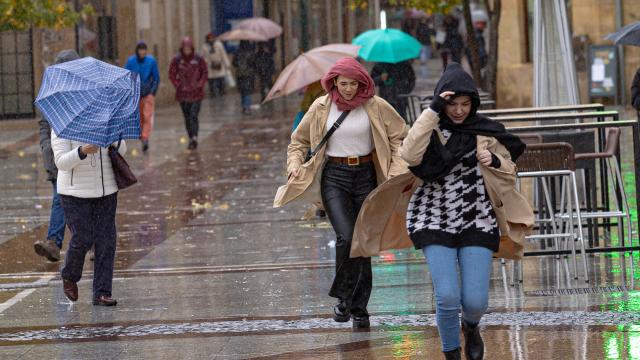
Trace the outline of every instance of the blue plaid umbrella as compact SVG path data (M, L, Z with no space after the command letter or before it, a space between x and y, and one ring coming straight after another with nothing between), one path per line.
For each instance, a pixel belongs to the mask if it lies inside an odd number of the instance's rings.
M51 66L46 69L38 96L35 103L58 136L62 138L106 147L119 139L138 139L140 135L139 104L140 87L138 75L129 71L89 57Z

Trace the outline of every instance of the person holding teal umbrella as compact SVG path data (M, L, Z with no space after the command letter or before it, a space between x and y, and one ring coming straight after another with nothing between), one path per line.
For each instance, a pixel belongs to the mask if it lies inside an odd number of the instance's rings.
M398 95L410 93L414 89L416 76L410 60L406 60L395 64L382 62L376 63L372 70L371 75L374 81L375 85L379 87L379 95L390 103L402 118L406 120L406 115L407 99Z
M359 56L367 61L389 63L397 63L418 57L420 53L422 45L419 41L410 35L398 29L376 29L367 31L354 38L352 43L356 45L360 45Z

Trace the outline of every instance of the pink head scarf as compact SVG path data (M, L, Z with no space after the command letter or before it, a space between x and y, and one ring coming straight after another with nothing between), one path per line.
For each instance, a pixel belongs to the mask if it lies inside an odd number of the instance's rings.
M322 85L325 90L330 96L332 100L336 104L339 111L351 110L363 104L369 99L375 95L375 86L373 80L364 67L356 60L350 57L346 57L337 61L333 67L327 72L321 80ZM334 79L341 75L351 79L357 80L359 84L357 93L351 100L347 100L342 97L334 83Z

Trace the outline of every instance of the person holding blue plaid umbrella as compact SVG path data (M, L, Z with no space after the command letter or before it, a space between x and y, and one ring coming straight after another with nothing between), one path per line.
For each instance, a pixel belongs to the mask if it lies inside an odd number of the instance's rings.
M112 296L112 284L117 234L115 218L117 203L118 186L109 154L109 147L113 145L122 156L126 151L126 143L121 139L138 139L140 135L140 124L138 107L140 94L140 81L138 75L127 70L88 57L51 66L46 69L36 103L38 108L51 126L51 146L58 171L57 190L61 201L65 219L72 235L61 272L64 293L68 299L75 302L79 297L77 284L81 279L86 252L94 245L95 256L94 263L93 304L100 306L113 306L118 303Z

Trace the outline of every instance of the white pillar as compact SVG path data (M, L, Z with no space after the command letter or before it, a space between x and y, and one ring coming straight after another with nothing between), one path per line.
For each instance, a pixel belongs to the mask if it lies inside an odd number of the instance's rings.
M534 65L534 106L544 106L578 104L579 100L578 85L571 41L566 11L566 5L564 0L534 0L534 51L533 55Z

